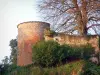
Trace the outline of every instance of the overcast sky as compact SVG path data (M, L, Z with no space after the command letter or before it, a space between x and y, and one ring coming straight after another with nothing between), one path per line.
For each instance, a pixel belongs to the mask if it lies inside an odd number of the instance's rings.
M9 42L11 39L15 39L17 35L17 25L22 22L29 21L35 21L39 20L39 21L41 20L39 16L39 14L37 14L36 0L0 0L0 61L5 57L3 56L8 56L10 55L10 51Z

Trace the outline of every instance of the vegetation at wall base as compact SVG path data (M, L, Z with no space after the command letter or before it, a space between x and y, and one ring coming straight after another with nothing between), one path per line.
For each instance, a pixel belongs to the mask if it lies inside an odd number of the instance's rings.
M34 46L33 44L33 64L31 64L27 66L21 67L17 66L14 64L8 64L8 66L4 65L6 66L6 68L1 75L70 75L74 74L79 75L100 75L100 66L94 64L88 61L84 60L85 59L89 59L94 52L94 48L93 48L88 44L84 46L76 47L72 47L68 45L60 45L56 42L52 41L39 41L41 42L37 42Z
M85 62L83 69L83 73L82 71L81 75L100 75L100 65L97 65L89 61L85 61Z
M27 66L21 67L17 66L13 66L12 69L10 65L9 67L11 68L9 71L5 71L7 72L0 75L74 75L72 74L79 75L100 75L100 66L90 62L91 61L83 60L79 60L77 61L73 61L69 63L59 66L55 67L47 67L45 68L33 65L33 64Z
M41 42L37 42L34 46L33 44L33 54L32 52L33 55L32 56L33 62L39 65L39 66L46 67L58 66L56 65L64 62L62 61L66 62L70 61L68 60L79 59L89 59L94 52L94 48L92 47L90 47L92 46L88 44L83 46L77 47L72 47L68 45L61 45L56 42L52 41L39 41Z
M16 70L18 66L13 64L0 64L0 75L10 75L11 72L15 72L13 71Z
M66 58L67 54L65 53L67 53L65 49L66 49L65 46L61 47L60 44L56 43L58 42L51 41L45 42L47 41L43 41L36 43L33 47L33 54L32 52L33 56L33 62L37 63L37 64L42 66L43 67L47 67L51 66L51 67L55 65L59 62L60 62L64 59Z
M80 70L78 69L82 69L83 63L84 65L84 60L79 60L81 61L77 61L66 64L61 66L53 67L48 67L44 68L40 67L37 66L37 67L33 65L22 67L18 67L11 72L8 72L10 73L6 75L72 75L73 72L77 73L77 74L81 72L79 72ZM76 69L76 67L77 67L77 68Z

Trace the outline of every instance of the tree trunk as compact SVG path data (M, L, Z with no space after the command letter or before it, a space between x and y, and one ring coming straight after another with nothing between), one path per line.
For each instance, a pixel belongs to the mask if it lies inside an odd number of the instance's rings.
M87 22L88 18L87 20L87 15L86 6L87 4L85 0L82 0L82 4L80 9L79 5L78 7L77 0L73 0L73 3L76 9L76 22L78 26L78 30L80 33L80 35L86 35L87 33L87 27L86 29Z
M86 8L87 4L86 0L82 0L82 4L81 9L82 19L84 27L83 30L84 28L84 33L86 36L87 32L87 24L88 20L87 13L87 9Z

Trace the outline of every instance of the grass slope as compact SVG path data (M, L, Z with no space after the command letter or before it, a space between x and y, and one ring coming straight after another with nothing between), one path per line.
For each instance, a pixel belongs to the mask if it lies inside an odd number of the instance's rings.
M84 60L80 60L78 61L74 61L64 65L56 67L48 68L43 68L31 66L25 67L20 67L15 70L8 75L79 75L80 71L81 73L82 67L84 64Z

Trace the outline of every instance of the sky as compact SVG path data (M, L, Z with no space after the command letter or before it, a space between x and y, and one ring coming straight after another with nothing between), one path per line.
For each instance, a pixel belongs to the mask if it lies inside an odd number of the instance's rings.
M37 6L36 4L36 0L0 0L0 63L2 59L4 59L5 56L9 56L11 51L10 52L10 48L9 43L11 39L15 39L18 33L17 26L18 24L26 21L41 21L41 18L38 16L40 16L38 12L38 8L35 6Z
M18 25L20 23L28 21L43 21L40 17L40 13L39 15L38 10L36 0L0 0L0 63L2 59L4 59L5 56L9 56L11 51L10 52L10 48L9 43L11 39L15 39L18 34L17 24Z

